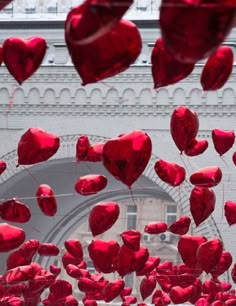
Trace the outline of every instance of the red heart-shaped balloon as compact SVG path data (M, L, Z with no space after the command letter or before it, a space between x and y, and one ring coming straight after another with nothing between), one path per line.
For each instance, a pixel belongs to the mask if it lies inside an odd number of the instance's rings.
M185 180L186 171L185 171L184 167L181 166L175 163L169 162L165 160L161 160L157 161L154 167L155 171L161 180L162 180L173 187L178 186Z
M104 301L107 303L112 301L114 299L120 294L123 289L125 284L124 280L120 279L117 279L116 281L110 282L103 288L102 292Z
M31 213L29 207L23 203L18 201L14 198L11 200L6 201L1 204L0 205L0 215L2 219L7 221L12 222L25 223L29 221L31 217Z
M188 156L196 156L201 154L205 152L205 151L208 147L208 141L204 139L193 139L193 140L187 149L185 149L184 153Z
M190 177L190 181L193 185L201 187L205 187L210 188L208 187L213 187L219 184L222 178L222 172L220 168L218 167L213 167L208 167L200 169L194 172Z
M120 1L116 2L109 0L102 1L100 0L86 0L80 5L72 9L69 13L66 20L65 27L66 35L69 41L79 44L87 44L94 41L111 30L121 18L133 2L133 0Z
M4 62L11 75L16 79L19 84L21 84L33 74L38 69L42 62L45 55L47 46L44 38L38 36L34 36L26 39L22 39L17 37L11 37L5 40L3 44L3 56Z
M104 175L94 174L87 174L89 175L82 176L78 179L75 185L75 190L80 194L86 196L90 195L95 194L102 190L106 187L107 183L107 179Z
M194 139L195 139L198 132L199 124L198 115L185 106L178 106L173 112L171 116L170 126L171 130L171 135L176 145L180 151L181 152L185 151L191 144Z
M94 266L98 272L107 273L111 273L115 271L116 269L116 263L118 255L120 248L119 244L115 241L113 240L105 241L97 239L95 240L94 240L89 244L88 249L89 255L93 262Z
M217 265L222 255L223 248L223 244L222 243L219 239L215 238L210 240L209 240L201 244L197 250L196 254L196 258L198 262L204 271L207 273L211 272L213 268Z
M57 210L57 202L54 193L53 189L48 185L46 184L42 184L38 186L36 193L36 197L38 205L42 212L47 216L53 216L56 214Z
M156 286L156 277L151 275L148 277L144 277L141 282L140 285L140 291L142 298L142 300L144 300L149 296L151 295L154 290Z
M236 202L230 201L226 201L225 205L224 206L225 216L227 221L230 226L236 223Z
M173 84L187 77L193 70L195 65L191 63L183 63L176 60L172 54L168 51L163 43L163 41L160 37L156 42L152 51L151 57L152 69L152 75L154 83L154 89L161 87Z
M224 86L224 85L230 76L233 68L234 57L233 52L231 48L227 46L220 46L214 54L210 56L205 64L201 74L201 79L200 79L202 87L204 91L211 90L217 90Z
M232 259L233 261L231 254L227 251L223 251L222 253L219 261L211 271L212 276L216 278L223 274L224 272L228 270L232 263Z
M113 176L121 181L125 184L130 188L132 184L136 181L143 172L147 165L151 156L152 145L150 137L146 133L142 131L134 131L127 134L124 134L121 136L107 141L104 146L102 156L103 163L105 167Z
M96 204L91 211L89 217L89 224L91 231L94 237L95 236L103 233L106 231L111 228L118 218L119 216L120 210L118 204L115 202L102 202Z
M179 235L183 235L187 233L189 229L189 227L191 223L191 219L187 216L183 216L169 226L168 230L173 233Z
M230 150L233 145L235 141L235 135L233 130L227 130L216 129L212 130L212 139L215 149L220 155L220 156Z
M215 208L215 204L216 198L213 190L207 188L201 187L194 187L192 191L190 197L190 210L196 225L197 226L200 224L209 217L214 210Z
M65 35L66 43L74 66L82 80L82 84L85 85L89 83L94 83L98 81L115 75L127 69L130 65L134 63L141 51L142 45L140 33L137 28L132 22L125 20L121 20L111 31L92 42L85 45L78 45L72 42L68 38L66 33Z
M60 138L56 135L49 133L44 130L40 128L29 128L21 137L17 147L18 161L18 165L30 165L48 160L51 157L56 153L59 148L60 144Z
M12 2L12 0L0 0L0 10L1 10L6 6Z
M202 0L191 1L187 0L162 0L160 11L160 24L162 36L164 43L173 56L180 61L187 63L195 63L199 60L207 57L213 53L224 40L232 28L235 14L235 5L228 3L228 0L218 0L214 1Z
M196 259L196 254L199 247L199 246L205 242L206 242L206 238L203 236L198 236L184 235L180 237L178 244L178 250L184 263L190 268L193 268L196 264L197 260Z

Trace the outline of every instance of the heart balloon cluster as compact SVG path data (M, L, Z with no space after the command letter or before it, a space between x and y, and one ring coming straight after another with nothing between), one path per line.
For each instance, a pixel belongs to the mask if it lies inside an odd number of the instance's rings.
M0 302L9 305L37 305L41 302L45 305L78 305L77 299L73 294L72 286L69 281L59 278L62 268L68 276L76 280L79 291L84 295L83 305L97 305L98 301L110 302L119 299L122 305L136 304L145 305L145 299L156 305L165 305L189 302L196 305L235 305L236 297L231 284L220 280L221 275L230 270L232 282L236 282L236 269L231 254L225 249L221 240L217 238L208 239L203 236L193 236L188 233L193 219L196 227L209 218L215 209L216 198L213 188L222 182L222 170L216 166L201 168L187 176L185 166L163 159L158 159L153 169L160 180L174 188L186 182L193 186L189 198L189 206L190 216L182 216L170 225L163 221L153 221L146 224L142 231L131 229L120 233L120 240L104 240L99 236L109 231L120 217L120 207L118 202L99 202L91 210L88 217L89 226L93 239L85 249L79 240L71 239L64 241L65 251L62 255L59 266L52 265L47 269L34 261L36 256L60 256L60 247L53 243L41 242L37 240L26 240L26 234L22 228L5 223L0 223L0 252L9 252L6 262L6 270L2 275ZM130 189L142 174L149 163L152 153L152 141L148 134L140 130L135 130L128 133L124 133L103 143L91 144L87 135L78 136L75 155L76 162L88 161L101 163L112 176ZM199 123L198 114L184 106L178 106L173 112L170 121L171 136L179 151L188 156L189 151L194 152L191 156L202 154L207 150L208 142L197 138ZM40 128L30 128L21 137L17 145L18 165L32 165L45 162L55 155L60 147L60 138ZM157 235L169 232L178 237L177 247L182 263L176 266L169 261L163 262L158 255L150 255L148 248L142 244L142 236L146 233L150 235ZM5 222L22 224L29 221L31 217L30 207L13 197L0 204L0 217ZM103 174L90 174L78 177L73 189L83 197L98 193L106 188L108 180ZM57 214L57 196L48 184L40 184L35 193L36 201L43 215L51 218ZM234 131L216 129L212 131L212 144L219 156L227 153L234 145ZM125 277L133 272L140 280L140 290L141 302L126 284ZM236 203L228 199L224 207L226 221L230 226L236 223ZM95 269L94 273L89 271L83 255L87 251ZM111 281L107 275L115 273L116 279ZM8 167L5 162L1 161L4 170ZM231 157L233 163L235 154ZM50 293L45 297L48 289Z
M160 7L160 25L162 37L157 39L154 45L151 56L151 64L154 89L173 84L186 78L193 70L197 61L207 58L201 73L200 82L203 90L216 90L222 87L230 77L233 67L233 50L228 46L220 46L233 27L235 12L235 1L218 0L213 4L201 0L195 1L181 0L177 6L175 0L162 0ZM86 0L81 4L74 8L69 12L65 21L65 41L74 66L82 81L82 85L93 83L116 75L125 70L136 61L141 52L142 42L139 31L135 24L122 18L134 1L130 0L116 3L110 0L102 1L92 0ZM10 37L4 41L0 54L0 62L4 62L9 71L20 85L36 72L44 58L47 46L45 41L42 37L34 36L28 38ZM0 10L12 1L2 0L0 4ZM200 22L201 26L196 28L195 24Z
M193 187L189 196L189 206L190 216L182 216L169 226L165 221L153 221L146 224L141 232L133 229L120 232L120 240L104 240L97 236L109 231L120 217L120 205L115 202L99 202L92 209L88 217L89 226L93 239L86 248L95 269L94 274L89 270L84 255L85 249L81 242L75 239L68 239L64 242L65 252L59 258L61 246L51 243L41 242L35 239L27 240L26 234L20 225L29 221L32 213L29 207L14 195L12 199L8 199L0 204L0 252L7 252L6 269L0 277L0 305L16 306L59 305L78 305L79 301L74 295L71 283L61 277L62 270L77 283L77 287L83 296L82 303L86 306L96 306L100 301L107 303L117 300L124 306L135 304L144 306L151 303L158 306L173 304L190 303L199 306L215 306L236 305L236 294L230 283L221 281L220 278L224 272L230 272L232 282L236 284L236 265L220 239L188 235L192 219L197 227L210 217L215 209L216 197L213 188L221 183L223 172L218 166L211 166L199 169L187 176L185 167L173 161L158 158L153 169L159 179L172 188L176 188L185 182ZM190 75L199 60L206 59L200 79L203 90L216 90L222 87L231 75L233 64L233 53L230 47L221 45L233 27L236 10L236 0L220 0L213 1L203 0L162 0L160 7L160 20L161 38L156 39L151 56L151 71L155 88L170 85L180 81ZM112 77L125 70L137 60L142 48L141 36L135 24L122 18L134 1L87 0L70 11L65 21L65 41L74 66L84 85ZM130 189L142 174L149 163L152 153L152 141L148 134L140 130L136 130L116 136L102 143L91 144L87 135L82 135L77 139L75 157L78 163L86 161L101 163L112 176ZM11 37L5 40L0 50L0 63L4 63L9 72L20 85L38 70L46 54L47 44L43 37L34 36L27 38ZM203 154L208 148L208 140L198 138L199 120L197 114L185 106L180 106L173 111L170 121L170 133L175 144L180 153L191 157ZM22 136L17 147L18 161L17 166L33 165L47 161L55 155L60 147L60 137L40 128L29 128ZM178 241L177 247L182 263L176 266L169 261L162 262L158 255L150 255L148 248L141 243L142 234L157 235L167 232L177 235ZM78 178L73 187L81 197L96 194L106 189L108 180L104 175L92 173ZM43 215L50 218L57 215L57 196L49 184L40 184L35 192L35 199ZM235 137L234 131L215 128L212 132L212 144L219 156L226 154L233 148ZM224 213L227 223L231 226L236 223L236 203L229 198L224 204ZM126 276L132 273L141 279L139 289L141 300L138 300L132 289L126 285ZM46 268L34 261L39 256L54 257L62 259L60 265L52 265ZM0 159L0 175L7 169L7 163ZM0 0L0 11L12 1ZM232 161L236 166L236 151L232 156ZM112 282L109 277L110 272L116 277ZM18 227L11 224L18 223Z

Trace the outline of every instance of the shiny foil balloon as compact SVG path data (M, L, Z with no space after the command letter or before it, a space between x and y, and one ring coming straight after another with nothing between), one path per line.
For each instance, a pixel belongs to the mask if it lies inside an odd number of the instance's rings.
M188 108L184 106L178 106L173 112L171 116L170 127L171 131L171 135L177 147L180 151L181 153L186 150L188 149L188 148L196 137L197 133L198 133L199 123L198 117L196 113L192 111Z
M11 269L17 267L17 266L26 265L30 264L32 260L38 249L39 245L39 241L34 239L33 239L26 241L16 250L10 253L7 258L7 269Z
M217 0L212 3L206 0L198 0L194 1L184 0L162 0L160 8L160 27L163 40L166 47L177 60L186 63L195 63L200 60L208 57L216 51L219 46L225 39L232 28L235 14L235 1L229 3L228 0Z
M121 18L124 14L129 8L133 2L133 0L119 1L105 0L101 1L97 0L86 0L80 5L72 9L68 14L65 24L65 29L66 35L68 40L77 44L80 45L91 43L103 35L111 31L114 26L119 22Z
M185 149L184 153L188 156L196 156L201 154L205 152L208 147L208 141L204 139L193 139L192 143L191 143L187 149Z
M41 210L46 216L50 216L50 217L55 215L57 211L57 202L54 193L53 189L48 185L46 184L41 184L37 189L36 194L36 198L38 205Z
M142 43L140 34L135 24L127 20L121 20L109 32L92 42L85 45L79 45L69 40L67 33L65 34L65 38L68 50L75 68L82 80L82 85L98 82L99 81L116 75L126 70L129 66L135 62L141 51L142 47Z
M31 76L38 69L42 62L44 58L46 51L47 46L44 38L36 36L25 39L15 37L11 37L5 40L3 44L3 59L6 66L12 76L16 79L19 84L21 84Z
M236 202L232 201L226 201L224 205L224 211L227 222L230 226L236 224Z
M6 223L1 223L0 226L0 252L7 252L12 250L20 246L24 241L26 236L24 230L18 227L13 226Z
M220 156L224 154L230 150L233 145L235 141L235 134L233 130L229 130L215 129L213 130L212 131L212 139L215 149L220 155Z
M211 272L214 267L218 264L222 255L223 250L223 246L222 242L219 239L215 238L210 240L209 240L200 245L198 249L197 248L196 257L197 261L205 272L207 273Z
M12 2L12 0L0 0L0 10L1 10L6 6Z
M120 234L121 237L123 241L124 245L125 245L129 248L134 251L138 251L140 247L141 233L139 231L130 229L130 230L125 231Z
M225 272L229 269L233 261L232 255L227 251L223 251L221 255L220 260L218 262L211 271L211 275L216 278L223 274Z
M137 130L126 134L124 134L119 137L108 140L105 144L103 150L102 156L103 164L105 167L114 177L122 182L130 188L135 181L140 177L147 165L151 156L152 146L151 139L146 133L142 131Z
M191 223L191 219L187 216L183 216L169 226L168 230L174 234L181 235L186 235L189 230L190 225Z
M193 218L196 225L197 226L199 225L209 217L214 210L215 209L215 205L216 199L214 191L208 188L202 187L196 187L191 191L190 198L190 210Z
M89 136L83 135L79 137L76 144L76 158L77 162L83 161L86 160L87 154L90 147L90 143L88 137Z
M29 128L21 137L18 146L17 150L18 156L18 165L30 165L45 161L47 160L55 154L59 148L60 142L59 137L53 134L49 133L44 130L40 128Z
M103 233L112 227L119 217L120 211L118 204L114 202L100 202L95 205L92 209L89 216L89 225L93 236L95 236Z
M125 284L124 280L120 279L117 279L113 281L108 283L103 289L102 291L103 299L106 303L108 303L115 299L121 292L123 289L125 285Z
M179 186L185 179L186 172L184 168L184 167L181 166L175 163L169 162L165 160L161 160L157 161L154 167L155 171L161 180L174 187L177 186Z
M80 241L76 239L67 239L64 243L64 245L67 251L68 252L73 256L79 258L83 258L83 249L82 245Z
M5 161L1 160L0 161L0 175L7 169L7 165Z
M197 251L200 245L201 245L207 241L207 239L203 236L196 236L188 235L184 235L180 237L178 244L178 250L183 261L189 268L194 268L197 262Z
M95 239L89 244L88 249L89 255L93 262L94 266L98 272L107 273L111 273L115 271L116 271L116 265L118 256L120 249L120 247L118 243L114 240L102 241L104 240Z
M107 183L107 179L104 175L92 174L88 174L90 175L81 176L77 181L75 185L75 188L76 192L84 196L95 194L102 190L106 187Z
M13 198L14 199L10 200L4 202L0 204L0 216L3 220L11 222L25 223L29 221L31 217L31 213L29 207L23 203Z
M144 229L144 232L151 234L159 234L167 231L168 227L167 223L165 222L151 222L147 224Z
M154 89L161 87L166 86L177 83L187 77L193 70L195 65L191 63L183 63L178 61L174 57L167 49L163 43L163 41L160 37L156 42L153 48L151 56L152 71L152 75L154 83Z
M224 86L224 85L227 81L232 73L234 58L233 52L231 48L227 46L220 46L215 53L210 56L205 64L201 74L200 80L202 87L204 91L213 90L217 90Z
M39 245L38 250L38 254L41 256L57 256L59 254L60 250L54 243L43 243Z
M156 286L156 280L155 276L149 275L151 276L144 277L141 282L140 285L140 291L142 298L142 300L144 300L150 296L153 292Z
M194 185L200 187L206 187L208 188L213 187L217 185L221 182L222 176L222 172L220 168L215 166L211 166L213 167L208 167L200 169L194 172L190 177L190 182Z

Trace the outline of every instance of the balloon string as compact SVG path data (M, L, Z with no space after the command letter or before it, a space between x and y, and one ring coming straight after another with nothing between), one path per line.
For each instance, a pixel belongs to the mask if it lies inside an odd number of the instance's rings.
M185 162L182 154L180 154L180 158L181 158L183 165L184 163L184 167L186 170L188 175L190 176L189 170L187 166L186 162Z
M30 176L34 182L37 186L40 185L40 184L32 174L29 170L30 169L26 169L28 168L26 167L23 165L22 165L24 169Z
M10 96L9 101L7 113L6 118L6 126L7 130L9 128L9 124L8 117L11 109L13 105L14 100L14 96L16 87L16 84L13 84L12 87Z
M224 204L225 200L224 189L224 183L222 183L222 215L221 217L223 220L224 216Z
M136 205L133 192L131 187L129 187L130 192L132 200L134 206L136 206Z
M178 186L179 200L179 206L181 209L182 211L182 205L181 192L181 186Z

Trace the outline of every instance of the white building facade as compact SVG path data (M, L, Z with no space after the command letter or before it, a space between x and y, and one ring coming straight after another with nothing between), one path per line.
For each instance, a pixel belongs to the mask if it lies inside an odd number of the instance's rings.
M38 239L43 242L53 242L63 248L63 242L68 238L74 236L79 237L79 231L84 228L91 207L98 202L112 200L122 204L133 201L128 188L110 176L100 163L75 163L75 148L78 137L82 135L88 135L91 143L102 141L136 129L146 131L151 138L153 145L152 157L142 176L132 188L134 199L146 211L137 215L140 222L148 218L148 200L162 202L166 210L155 221L165 221L168 214L167 205L176 206L176 218L181 215L191 216L189 204L189 196L193 187L189 182L188 178L193 171L209 166L219 166L223 172L222 182L214 189L217 199L215 212L208 219L196 228L192 221L191 234L201 234L209 239L217 237L223 240L225 250L230 251L236 263L236 226L229 227L224 216L224 201L229 200L236 201L236 168L232 161L233 148L221 158L214 150L211 138L211 131L215 128L230 130L236 129L236 99L235 92L236 72L234 68L230 79L222 89L214 92L203 92L200 83L200 75L204 63L198 64L190 76L186 79L174 85L154 90L151 72L150 56L153 45L160 34L157 20L149 18L145 20L135 19L143 40L142 53L135 64L123 73L98 83L84 86L80 85L81 81L72 64L64 40L64 23L55 13L56 19L46 18L42 20L30 17L28 11L24 20L19 12L20 19L10 18L6 10L2 19L0 14L0 43L10 36L16 36L24 38L36 35L42 36L46 39L48 47L43 64L32 77L19 86L3 64L0 68L0 144L0 156L7 164L7 170L0 176L0 200L16 197L26 203L32 211L32 217L29 223L22 226L27 234L27 239ZM198 137L209 140L209 148L204 154L193 158L180 155L170 135L170 117L174 109L180 105L185 105L198 114L200 125ZM17 144L22 134L30 127L40 127L59 136L62 143L58 152L50 161L30 167L17 166ZM179 163L187 168L187 180L178 188L173 188L162 182L155 173L154 164L159 158ZM108 178L109 183L105 190L98 194L90 197L84 197L75 193L74 188L75 181L80 176L91 172L105 174ZM36 204L35 193L37 186L43 183L49 184L57 195L58 213L52 218L43 216ZM155 243L166 260L175 253L172 259L176 264L179 260L175 242L166 241L165 245L158 242ZM236 49L236 30L233 30L225 43ZM40 258L40 262L46 267L56 259ZM19 0L17 5L13 2L15 8L12 12L17 12L16 7L22 7ZM231 281L227 273L223 279ZM1 269L5 268L2 260ZM88 229L85 234L89 234Z

